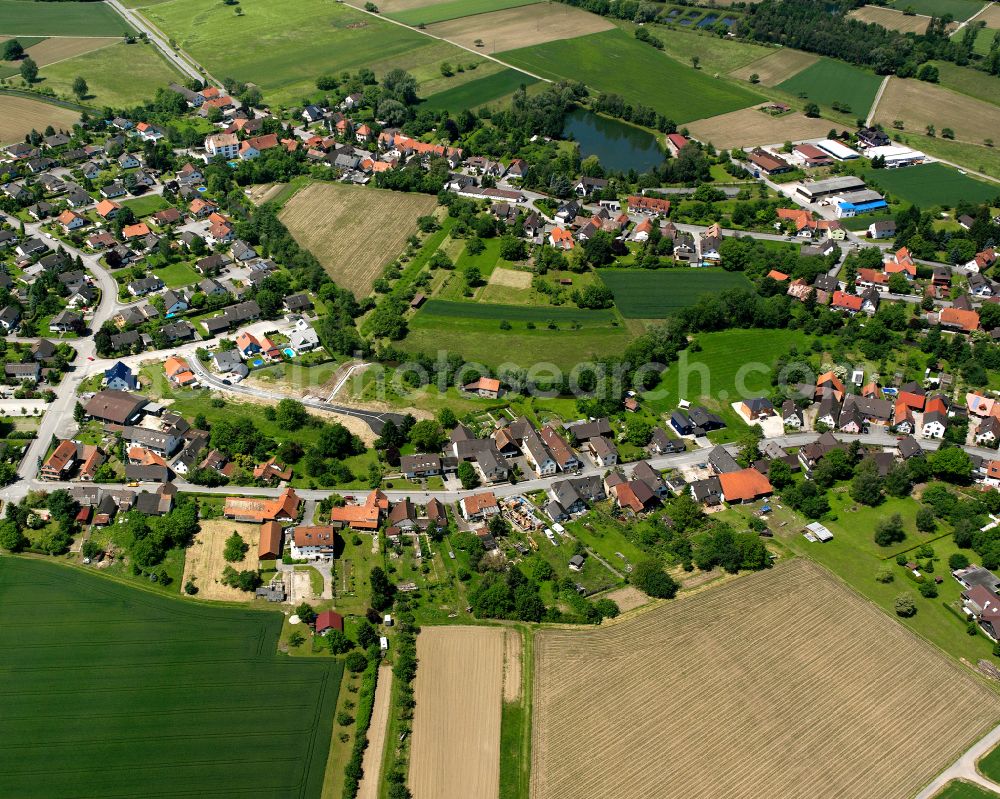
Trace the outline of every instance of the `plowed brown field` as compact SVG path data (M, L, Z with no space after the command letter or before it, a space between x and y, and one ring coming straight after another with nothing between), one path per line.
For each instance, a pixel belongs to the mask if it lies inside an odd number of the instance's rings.
M591 630L545 630L535 635L535 695L531 791L533 799L610 799L644 797L663 799L732 799L747 797L830 799L880 799L911 796L1000 718L1000 698L983 684L814 564L797 560L657 608L625 622Z

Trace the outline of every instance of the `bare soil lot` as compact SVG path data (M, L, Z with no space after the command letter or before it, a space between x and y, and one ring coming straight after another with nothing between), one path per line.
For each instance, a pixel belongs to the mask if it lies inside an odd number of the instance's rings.
M921 34L925 33L931 18L923 15L907 15L898 10L869 5L852 11L847 15L867 23L874 23L891 30L895 30L905 33L916 33Z
M824 137L829 130L829 121L816 118L810 118L798 112L774 116L758 110L759 106L744 109L690 123L687 127L692 136L703 142L710 142L718 148L751 147L761 145Z
M435 197L416 193L406 193L327 183L316 183L308 186L295 194L282 211L280 217L300 244L312 252L336 283L350 290L358 297L368 294L374 281L388 264L402 252L408 238L416 232L418 217L432 212L436 204Z
M567 39L612 29L614 25L598 15L589 13L570 6L555 3L534 5L529 8L515 8L472 16L427 26L428 32L465 47L476 48L476 41L481 39L483 52L490 54L563 39Z
M935 125L938 137L944 128L952 128L957 140L981 145L986 138L996 139L1000 126L1000 107L921 81L891 77L876 109L875 120L889 130L895 120L903 120L905 131L923 133L927 125Z
M627 586L608 593L603 597L610 599L616 603L622 613L629 611L642 606L650 602L650 598L640 590L633 586Z
M1000 29L1000 5L994 2L992 5L975 18L974 22L984 22L987 28L994 29Z
M816 565L798 559L670 603L619 623L591 630L543 630L535 636L536 667L531 796L535 798L614 799L649 795L664 799L733 799L737 797L878 799L911 796L1000 718L1000 696ZM914 696L933 696L933 710L914 723Z
M259 525L235 522L224 519L202 520L200 531L187 551L182 586L192 579L198 588L198 598L231 601L251 601L253 594L221 584L220 580L225 566L230 565L239 571L257 569L258 563ZM225 541L234 531L238 532L249 546L243 561L230 564L223 557Z
M532 275L530 272L521 271L499 267L493 270L488 281L488 285L493 286L499 286L517 289L527 289L531 287Z
M70 129L80 118L80 113L33 99L7 95L0 95L0 144L7 144L22 140L25 135L33 129L43 131L49 124L58 129Z
M506 630L504 653L503 702L516 702L520 699L522 678L522 654L523 638L521 632L514 629Z
M774 86L788 79L819 60L819 57L813 54L788 48L782 48L764 57L742 67L732 72L731 76L744 80L748 80L752 74L758 74L761 84L767 86Z
M499 789L500 732L502 703L505 630L494 627L424 627L417 639L418 666L415 689L416 707L414 720L409 782L414 799L496 799Z

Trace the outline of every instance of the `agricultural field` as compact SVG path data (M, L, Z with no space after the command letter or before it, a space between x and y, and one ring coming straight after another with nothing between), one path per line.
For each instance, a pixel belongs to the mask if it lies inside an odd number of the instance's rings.
M911 10L917 14L941 17L945 15L951 15L956 22L961 22L975 15L986 3L980 0L891 0L890 6L903 10Z
M463 110L485 105L503 98L516 90L522 85L529 86L539 82L534 78L517 70L507 68L484 77L478 77L465 83L432 95L421 107L433 110L446 110L454 114Z
M222 584L220 580L226 566L231 565L238 570L256 570L258 563L259 525L233 522L226 519L215 519L202 522L200 531L195 537L186 554L183 585L192 579L198 588L198 598L231 601L252 601L252 594ZM236 531L249 546L242 562L230 564L223 557L226 539Z
M749 287L749 281L740 273L728 272L721 269L679 268L656 270L620 269L601 269L598 274L603 282L612 290L618 310L627 318L652 319L663 319L672 316L680 309L694 304L702 296L717 293L727 288L740 287Z
M56 4L31 0L0 0L0 35L15 36L22 35L84 37L122 36L124 32L134 32L130 25L107 4L94 2L60 2Z
M504 686L504 664L505 630L499 627L446 627L424 627L417 639L417 656L419 663L415 684L416 709L414 717L409 785L415 799L495 799L499 789L501 715Z
M935 795L933 799L996 799L996 795L974 784L962 781L953 781L947 784L942 791Z
M648 105L679 124L732 111L753 104L762 98L744 87L713 78L704 72L681 63L618 30L510 51L502 55L503 60L546 77L577 79L600 91L617 93L632 103Z
M932 63L939 69L939 86L964 94L994 105L1000 105L1000 77L992 76L977 70L942 61Z
M801 335L791 330L729 330L698 335L699 351L683 350L678 361L671 364L663 374L659 385L642 398L652 412L664 413L676 408L679 400L685 399L695 404L701 404L718 414L727 422L728 428L720 432L723 438L730 440L744 428L745 422L732 409L729 403L740 398L771 393L770 375L776 361L794 345L801 345Z
M51 89L65 99L73 99L72 84L77 76L85 77L90 92L84 102L95 106L126 107L151 99L157 89L180 78L180 73L150 44L137 43L129 45L120 42L42 67L38 71L42 87Z
M939 136L944 128L952 128L956 140L981 145L985 139L995 139L1000 128L1000 107L935 85L913 79L902 79L891 77L876 109L875 122L881 123L888 131L896 120L902 120L906 131L924 133L926 125L934 125Z
M58 129L69 129L81 119L79 112L41 101L13 95L0 95L0 144L9 143L22 140L25 135L33 129L43 131L49 124Z
M963 200L971 202L986 202L1000 196L1000 185L974 179L949 166L937 162L892 170L864 170L863 175L868 183L877 185L880 189L898 199L926 209L936 205L953 206Z
M812 563L797 559L594 630L543 630L535 636L535 663L532 798L573 796L579 799L643 796L683 799L696 796L853 797L860 799L911 795L996 722L1000 712L1000 697ZM935 695L935 711L914 724L910 696ZM815 646L818 629L823 629L824 646Z
M433 212L436 200L428 195L387 191L329 183L316 183L308 186L294 195L281 212L280 218L300 244L312 252L335 282L353 292L358 297L368 294L374 281L386 266L402 252L408 238L417 231L417 217Z
M315 80L318 75L370 67L379 75L395 67L407 69L425 62L422 50L434 47L434 54L445 53L454 64L463 57L461 52L423 35L340 4L331 3L320 6L284 3L277 0L241 0L242 16L235 16L232 7L221 4L207 5L199 0L169 0L144 10L145 15L211 72L257 83L270 101L277 103L295 103L315 90ZM255 47L247 47L247 41L254 41Z
M849 12L848 16L861 22L878 24L887 29L894 30L904 33L924 34L930 22L930 17L921 15L908 15L899 10L871 5L867 5Z
M744 80L748 80L752 74L757 74L761 83L766 86L775 86L790 78L819 61L819 56L790 48L781 48L762 58L732 72L730 76Z
M834 102L849 106L851 114L861 117L865 116L871 107L882 81L881 77L846 63L827 58L821 58L820 60L777 85L777 88L797 96L802 96L826 108L831 107Z
M991 780L995 781L1000 780L1000 747L997 747L982 757L977 764L977 769L985 776Z
M691 57L697 55L700 60L700 69L711 74L725 74L774 52L774 49L760 45L720 38L712 33L665 27L656 27L654 35L664 43L664 52L683 63L690 63ZM632 31L632 26L628 26L628 30Z
M430 4L423 3L416 7L383 13L390 18L411 26L427 25L475 15L536 4L539 0L446 0Z
M216 607L166 596L56 563L0 557L0 645L5 650L0 691L4 711L0 719L0 795L27 799L73 796L317 797L320 793L342 672L341 664L331 660L292 660L275 654L282 621L281 613Z
M753 107L692 122L687 126L690 134L701 141L710 142L718 148L730 149L736 147L750 148L759 145L824 137L829 130L829 120L806 117L801 111L775 116Z
M492 365L511 362L527 369L537 363L551 363L566 370L581 362L618 351L626 345L630 337L614 311L590 311L569 307L541 307L444 301L431 299L409 321L409 334L396 345L410 352L435 353L444 348L469 360ZM500 330L502 320L511 323L512 330Z
M17 37L28 55L41 67L60 61L67 60L122 41L120 37L65 37L38 38ZM10 62L2 61L0 65L0 77L9 77L19 72L19 62Z
M994 28L986 27L979 30L973 45L973 51L982 56L987 56L989 53L995 38L999 31Z
M602 17L559 3L545 3L529 10L515 8L467 17L431 25L427 29L429 33L468 48L477 49L476 41L482 41L482 51L490 54L611 30L616 26Z

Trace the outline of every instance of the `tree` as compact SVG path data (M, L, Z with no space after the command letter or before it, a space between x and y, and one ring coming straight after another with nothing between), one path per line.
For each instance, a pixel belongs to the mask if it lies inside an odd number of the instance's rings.
M366 649L378 643L379 636L375 628L367 619L363 619L357 629L357 640L360 647Z
M956 571L969 567L969 558L964 553L958 552L952 554L949 558L949 569L952 571Z
M902 617L911 617L915 615L917 608L913 597L910 593L906 592L897 596L894 605L895 612Z
M878 569L875 580L880 583L891 583L894 579L894 573L890 564L884 564Z
M749 81L753 84L757 84L761 81L758 73L752 73L749 77Z
M370 575L370 583L372 592L371 603L372 607L378 611L382 611L391 606L394 587L390 584L387 576L384 570L380 567L375 566Z
M10 519L7 519L0 523L0 548L14 553L19 552L27 546L28 540L24 535L15 522Z
M673 598L676 594L679 587L675 580L665 572L660 562L654 559L648 559L637 563L630 577L632 583L649 596L660 598Z
M357 651L351 651L345 659L345 667L352 673L360 673L366 669L368 662L367 658L364 653Z
M921 532L927 533L932 532L936 529L936 522L933 511L927 507L921 507L917 512L915 521L917 529Z
M894 294L905 295L910 293L910 283L902 273L895 273L889 276L888 283L889 291Z
M939 79L939 71L937 67L929 63L921 66L916 75L917 79L923 81L936 83Z
M905 538L905 534L902 519L899 513L883 520L876 526L876 530L874 534L874 540L876 544L883 547L887 547L895 543L902 542Z
M878 472L877 466L870 462L865 464L863 468L859 468L851 483L850 494L855 501L865 505L873 507L881 503L883 499L883 480Z
M35 61L29 56L21 62L20 71L20 75L26 83L31 84L36 81L38 73L38 67Z
M500 514L493 514L489 519L487 527L491 535L495 538L504 537L510 534L511 528L509 522Z
M632 415L626 420L626 440L631 444L638 447L644 447L649 443L652 433L652 425L644 418Z
M326 641L332 654L336 655L343 654L349 651L353 648L353 644L342 631L335 629L331 629L325 634Z
M304 405L295 399L281 399L276 408L276 414L275 418L279 427L284 430L294 431L299 429L307 422L309 417Z
M699 69L700 65L700 57L697 55L693 55L690 60L694 69Z
M950 482L965 483L969 481L972 469L972 463L967 453L959 447L944 447L926 456L928 463L933 474L943 480Z
M313 607L307 603L304 602L295 608L295 613L302 622L308 625L312 625L315 621L317 617L317 613Z
M480 483L479 477L475 469L470 462L464 461L458 465L457 471L457 475L462 485L463 489L468 490L478 487Z
M770 465L767 476L769 481L774 488L781 489L787 486L793 482L793 476L791 468L784 460L773 460Z
M249 548L249 546L238 532L234 531L231 536L226 539L223 555L225 560L229 562L238 562L243 560L245 555Z
M78 424L82 423L86 416L85 410L82 404L76 401L73 413L74 419Z
M419 452L434 453L440 451L446 439L445 435L441 427L435 420L425 419L415 423L409 432L409 440Z
M89 87L86 81L83 77L79 76L74 79L72 86L72 91L78 100L82 101L88 95Z
M814 118L818 118L820 115L820 110L818 105L814 102L810 102L805 105L804 109L804 113L806 117Z
M0 60L13 61L20 59L24 54L24 49L20 42L16 39L11 39L3 43L2 51L0 49Z

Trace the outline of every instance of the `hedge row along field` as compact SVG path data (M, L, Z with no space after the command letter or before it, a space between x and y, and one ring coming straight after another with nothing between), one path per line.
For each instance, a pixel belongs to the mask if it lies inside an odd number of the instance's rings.
M320 797L342 668L336 661L292 661L275 653L282 620L280 613L227 609L156 595L54 563L0 557L0 686L0 796L45 799L59 796L144 797Z
M798 559L662 606L626 621L586 630L543 630L536 634L532 798L612 799L654 796L660 799L733 799L737 797L863 799L911 796L997 722L1000 698L977 678L815 565ZM933 712L919 712L912 697L933 697Z
M700 269L687 268L683 269L648 270L632 269L602 269L597 273L614 295L616 306L625 318L662 319L675 315L680 309L695 304L702 295L716 294L724 289L736 287L749 287L749 282L743 274L710 268Z
M541 325L547 324L550 320L560 324L569 324L577 321L583 326L598 326L610 324L614 317L613 310L585 310L574 307L550 307L485 304L431 299L427 301L416 317L422 321L432 317L462 320L490 320L516 322L531 322Z

